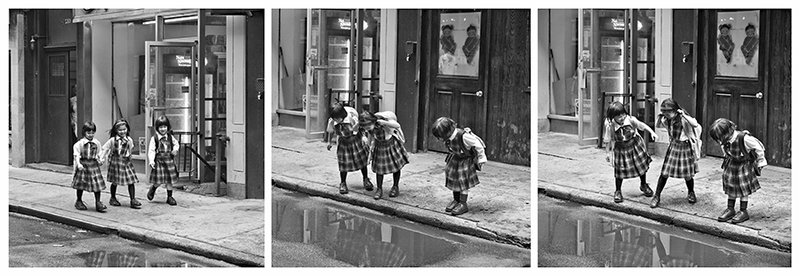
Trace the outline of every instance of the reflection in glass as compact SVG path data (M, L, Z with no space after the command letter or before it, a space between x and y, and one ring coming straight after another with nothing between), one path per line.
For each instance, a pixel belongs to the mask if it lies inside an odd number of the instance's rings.
M480 50L480 40L481 16L480 12L471 12L469 13L441 13L440 20L438 72L442 75L454 75L474 77L478 77L478 66Z

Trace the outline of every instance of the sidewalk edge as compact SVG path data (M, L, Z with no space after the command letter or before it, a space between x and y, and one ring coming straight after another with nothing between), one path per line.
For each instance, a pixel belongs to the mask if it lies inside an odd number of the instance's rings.
M134 227L122 227L116 228L49 212L30 206L25 206L21 203L15 203L9 202L9 212L19 213L73 226L99 233L117 235L123 238L131 240L180 251L222 261L239 266L250 267L265 267L265 257L232 250L227 248L195 240Z
M347 195L340 195L337 190L318 188L319 184L300 179L274 174L272 176L272 185L280 188L303 193L313 196L323 197L340 202L363 207L386 214L395 216L423 224L440 228L461 234L469 235L501 243L508 244L523 248L530 249L531 245L530 237L525 237L516 235L509 233L503 233L482 228L476 223L441 213L437 213L426 209L412 207L387 200L377 201L371 198L361 196Z
M610 196L600 194L551 183L544 183L540 181L538 185L538 193L550 197L578 203L584 205L588 205L639 216L691 230L724 238L739 242L746 243L768 248L791 253L791 238L770 238L760 235L757 230L733 225L728 223L721 223L714 220L700 217L662 208L653 209L643 204L627 201L620 204L614 203Z

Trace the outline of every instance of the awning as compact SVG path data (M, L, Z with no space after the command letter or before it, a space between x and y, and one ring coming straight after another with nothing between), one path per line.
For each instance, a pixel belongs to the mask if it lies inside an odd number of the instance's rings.
M78 23L96 20L109 20L117 22L126 21L131 21L147 19L151 19L158 15L168 18L189 15L196 15L199 10L197 9L74 9L73 12L74 16L71 23Z

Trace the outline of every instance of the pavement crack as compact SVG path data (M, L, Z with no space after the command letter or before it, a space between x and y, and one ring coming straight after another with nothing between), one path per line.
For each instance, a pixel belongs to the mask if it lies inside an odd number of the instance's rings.
M569 157L561 155L549 153L542 152L538 152L539 155L542 155L554 157L558 158L565 159L573 161L577 161L578 160L570 157Z
M278 146L273 145L272 148L288 151L298 153L304 154L305 152L289 148Z

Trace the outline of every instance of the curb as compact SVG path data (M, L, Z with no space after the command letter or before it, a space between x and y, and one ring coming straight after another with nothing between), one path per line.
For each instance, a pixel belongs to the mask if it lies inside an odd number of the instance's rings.
M331 199L340 202L367 208L389 215L440 228L457 233L469 235L497 242L530 249L531 245L530 237L524 237L508 233L503 233L482 228L475 222L459 218L442 213L403 204L387 200L375 200L370 197L358 196L356 192L349 195L338 194L338 190L318 188L319 183L273 174L272 179L272 185L277 187L310 195Z
M140 228L121 225L117 228L111 226L107 226L47 211L48 207L44 206L39 207L33 206L30 207L19 204L9 203L9 212L13 212L36 217L104 234L114 234L126 239L149 244L164 248L177 250L204 257L222 261L239 266L248 267L265 267L265 262L264 257L233 250L219 246L188 238L180 237Z
M586 205L594 206L610 210L648 218L663 223L739 242L746 243L768 248L791 253L791 238L766 237L760 234L758 230L734 225L729 223L721 223L714 220L663 208L654 209L644 204L628 201L621 203L615 203L607 195L549 183L538 182L538 193L550 197Z

